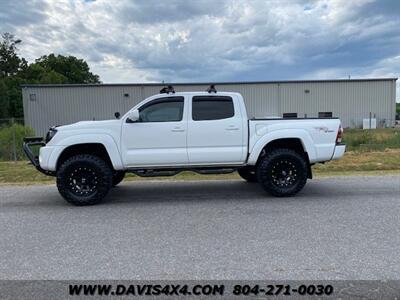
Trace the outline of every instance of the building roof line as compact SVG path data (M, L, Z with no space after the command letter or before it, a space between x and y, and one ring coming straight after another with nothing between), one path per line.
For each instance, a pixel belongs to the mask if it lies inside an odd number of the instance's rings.
M119 86L156 86L171 85L176 86L199 85L208 85L212 84L217 85L224 85L247 84L275 84L298 83L314 83L327 82L325 83L333 82L357 82L380 81L397 81L398 78L358 78L356 79L332 79L310 80L294 80L272 81L248 81L226 82L189 82L185 83L181 82L173 83L106 83L92 84L94 83L86 84L21 84L20 86L24 88L31 87L51 87L96 87Z

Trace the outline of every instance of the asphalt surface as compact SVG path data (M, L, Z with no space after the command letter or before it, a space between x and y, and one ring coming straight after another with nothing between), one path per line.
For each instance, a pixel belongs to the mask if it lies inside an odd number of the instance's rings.
M189 279L400 279L400 176L348 177L310 180L304 190L296 197L283 199L267 196L257 184L249 184L241 180L227 181L171 182L165 181L124 183L112 190L105 204L89 207L75 207L68 204L60 197L54 185L21 187L11 186L0 187L0 279Z

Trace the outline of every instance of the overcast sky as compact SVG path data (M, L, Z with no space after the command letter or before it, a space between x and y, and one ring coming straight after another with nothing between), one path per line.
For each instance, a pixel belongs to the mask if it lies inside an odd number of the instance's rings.
M39 56L51 53L77 56L86 60L94 72L100 75L102 82L150 82L158 81L172 82L319 79L381 77L398 77L400 73L400 1L394 0L325 0L315 1L289 0L285 1L207 0L145 0L141 1L123 0L28 1L0 0L0 32L11 32L24 41L20 47L20 54L31 62ZM400 98L398 88L396 98Z

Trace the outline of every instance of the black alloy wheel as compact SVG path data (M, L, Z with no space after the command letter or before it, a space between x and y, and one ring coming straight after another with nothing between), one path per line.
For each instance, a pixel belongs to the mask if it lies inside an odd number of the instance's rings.
M105 197L112 186L113 173L111 168L103 159L93 155L85 154L81 154L71 157L64 162L63 162L57 172L57 187L60 193L66 201L75 205L81 205L79 206L97 204Z
M260 159L257 168L258 181L266 191L272 195L279 197L283 197L292 196L298 193L306 184L308 171L306 158L302 155L291 149L275 149Z

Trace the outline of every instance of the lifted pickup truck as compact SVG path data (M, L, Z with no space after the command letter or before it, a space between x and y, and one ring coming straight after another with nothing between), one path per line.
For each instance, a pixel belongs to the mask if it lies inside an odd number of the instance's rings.
M172 88L163 88L162 93L149 97L138 104L119 119L102 121L84 121L69 125L50 128L45 138L26 138L24 144L25 153L38 170L47 175L56 176L57 187L61 195L69 202L76 205L89 205L98 203L105 197L111 188L122 181L127 171L142 176L171 176L188 169L202 174L224 173L238 171L239 175L249 182L257 182L269 193L275 196L282 197L296 195L304 186L308 178L312 178L311 165L341 158L345 151L345 145L341 143L343 131L339 119L333 118L315 119L311 118L301 119L248 119L244 101L240 93L220 92L212 89L207 92L185 92L175 93ZM34 156L31 150L31 145L41 145L39 156Z

